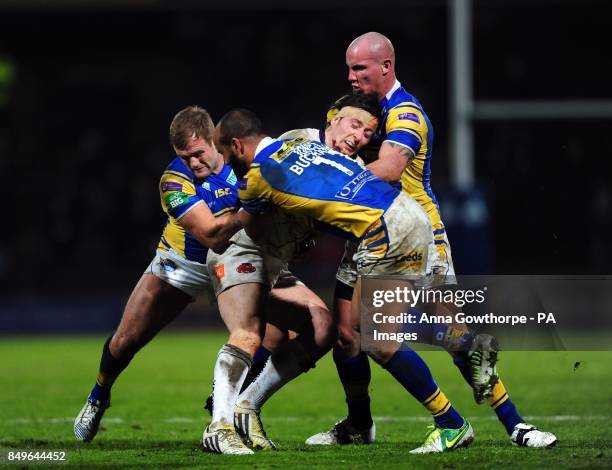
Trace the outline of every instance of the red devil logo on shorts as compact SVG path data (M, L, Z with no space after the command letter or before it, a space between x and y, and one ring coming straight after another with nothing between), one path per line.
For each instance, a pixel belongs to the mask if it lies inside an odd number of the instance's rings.
M256 271L256 268L250 263L241 263L235 270L239 273L252 273Z

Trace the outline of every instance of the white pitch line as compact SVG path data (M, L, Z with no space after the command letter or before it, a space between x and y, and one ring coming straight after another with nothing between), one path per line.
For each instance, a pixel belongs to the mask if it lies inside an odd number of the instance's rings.
M590 421L611 420L612 416L596 415L587 415L583 416L575 415L535 415L531 416L524 416L527 421ZM73 423L74 417L64 417L62 418L38 418L34 419L22 418L9 419L1 420L0 422L12 424L56 424ZM373 419L379 422L430 422L432 417L422 416L374 416ZM284 417L269 417L265 418L265 422L286 422L309 421L332 421L337 418L332 416L324 417L310 417L286 416ZM146 422L148 421L170 423L198 423L205 424L205 419L178 416L159 420L153 419L129 419L130 422L142 421ZM127 422L127 419L119 417L108 417L103 420L104 423L113 424L122 424ZM467 417L471 422L486 421L493 421L497 420L497 416L488 416L486 417Z

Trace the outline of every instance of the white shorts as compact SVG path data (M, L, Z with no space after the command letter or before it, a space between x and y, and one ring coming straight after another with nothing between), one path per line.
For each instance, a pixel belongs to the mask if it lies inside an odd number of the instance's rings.
M433 232L434 239L430 246L427 267L427 274L423 281L423 287L427 288L440 287L447 285L453 285L457 284L451 252L451 249L445 229L441 228Z
M195 299L199 293L204 293L209 300L214 300L214 294L207 266L203 264L186 259L171 249L167 251L158 248L155 257L148 267L146 273L152 274Z
M433 238L430 220L423 208L414 200L405 194L401 192L384 214L368 231L361 240L354 258L358 275L412 275L416 279L422 277L426 274L428 252Z
M208 269L212 274L211 278L214 291L217 296L222 292L233 286L249 283L259 283L270 289L304 284L287 269L287 262L281 259L265 253L242 229L233 237L231 243L224 253L218 254L209 249L207 259Z
M417 285L427 288L439 287L447 285L454 285L457 283L452 259L451 250L447 235L444 229L434 231L434 237L429 247L427 260L426 275ZM358 276L357 269L357 265L353 258L358 248L357 242L347 241L345 247L345 251L336 274L336 279L346 285L352 288L357 281ZM435 240L439 240L436 244Z

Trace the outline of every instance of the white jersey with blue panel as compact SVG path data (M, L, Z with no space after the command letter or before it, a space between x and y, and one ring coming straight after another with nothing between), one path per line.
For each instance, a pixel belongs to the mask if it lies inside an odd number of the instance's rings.
M317 222L317 227L337 234L347 239L360 239L383 215L400 193L352 159L317 142L301 139L282 141L265 137L259 144L254 160L239 187L239 195L244 209L252 213L263 213L272 204L304 220L313 220Z

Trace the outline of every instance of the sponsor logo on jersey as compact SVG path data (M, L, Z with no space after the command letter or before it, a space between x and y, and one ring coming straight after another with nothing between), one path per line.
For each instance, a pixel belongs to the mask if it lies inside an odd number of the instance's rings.
M210 191L211 187L210 189L210 184L209 182L206 182L202 183L201 187L206 190L209 191Z
M246 190L247 188L247 186L248 178L244 178L239 182L238 187L239 190Z
M248 263L243 263L239 265L235 270L239 273L252 273L256 271L256 268L252 264L247 262Z
M165 202L167 206L171 209L176 208L189 202L189 196L182 192L172 192L165 197Z
M423 251L420 249L415 249L407 254L400 257L398 259L399 262L415 262L422 261L423 259Z
M162 269L167 272L172 272L176 271L177 267L173 260L162 258L161 257L159 264L161 269Z
M219 280L222 280L224 276L224 264L220 264L214 267L214 272L216 276Z
M360 173L354 178L346 184L336 193L335 197L339 199L350 200L356 196L366 183L377 178L374 174L367 170L365 170Z
M177 182L162 182L161 187L162 192L177 191L182 191L182 184Z
M227 178L226 177L226 182L233 186L235 186L237 182L237 178L233 170L230 170L230 172Z
M404 113L402 113L398 115L398 120L409 120L420 124L420 120L417 114L408 112Z
M214 193L215 197L218 198L225 196L231 195L232 191L232 189L230 188L221 188L214 191Z

